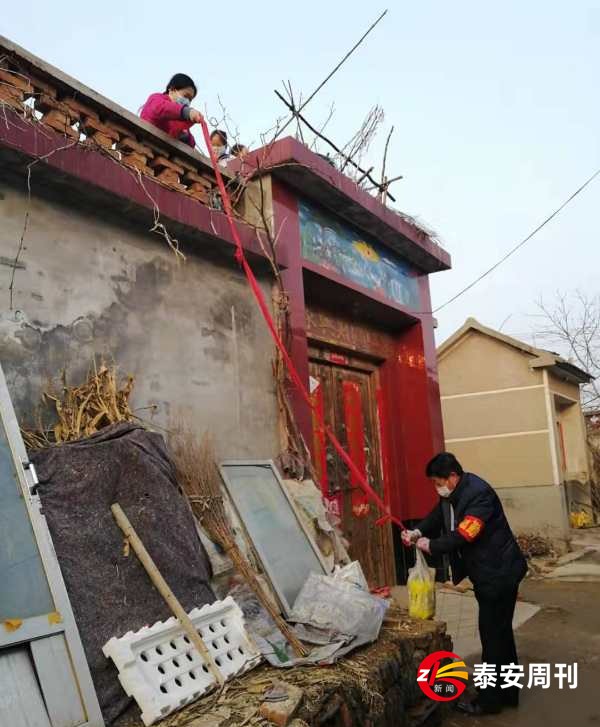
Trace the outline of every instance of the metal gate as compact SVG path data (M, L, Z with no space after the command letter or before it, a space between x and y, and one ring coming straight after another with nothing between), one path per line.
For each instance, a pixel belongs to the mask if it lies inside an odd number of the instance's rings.
M104 723L73 614L36 489L37 481L33 465L29 463L3 372L0 366L0 724L12 727L103 727Z

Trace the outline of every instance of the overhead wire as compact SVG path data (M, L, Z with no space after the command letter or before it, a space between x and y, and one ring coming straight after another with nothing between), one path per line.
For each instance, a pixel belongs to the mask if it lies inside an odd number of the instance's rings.
M349 51L345 55L308 97L298 108L296 112L298 115L324 86L361 44L370 33L383 18L389 10L385 9L371 25ZM271 142L272 144L292 122L296 118L296 114L292 114L286 123L276 133Z
M598 169L553 212L549 216L521 241L500 258L500 259L471 282L442 304L430 312L435 314L456 300L472 288L495 270L536 235L545 226L554 218L576 197L600 174L600 169Z

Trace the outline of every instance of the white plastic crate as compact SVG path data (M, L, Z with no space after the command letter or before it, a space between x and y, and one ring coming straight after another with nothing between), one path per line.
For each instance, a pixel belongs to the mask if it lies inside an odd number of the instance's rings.
M135 699L142 713L142 721L147 726L199 698L216 685L216 681L202 657L191 643L176 618L144 627L136 632L129 632L120 638L112 637L103 648L104 656L112 659L119 671L119 679L127 694ZM207 646L223 676L226 680L245 672L257 665L261 659L261 654L246 634L242 611L230 596L224 600L190 611L189 616Z

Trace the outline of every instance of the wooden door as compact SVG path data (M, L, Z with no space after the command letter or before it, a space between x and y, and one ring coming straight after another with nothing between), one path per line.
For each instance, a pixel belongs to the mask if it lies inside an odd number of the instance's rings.
M383 491L378 420L376 403L377 371L375 367L362 369L313 360L310 365L311 386L316 407L321 409L325 421L374 489L384 499ZM313 422L315 465L324 496L336 503L342 522L342 528L350 543L350 556L360 562L370 586L377 587L395 584L395 570L390 523L380 526L374 524L380 515L376 506L371 503L318 425L318 418L314 415Z

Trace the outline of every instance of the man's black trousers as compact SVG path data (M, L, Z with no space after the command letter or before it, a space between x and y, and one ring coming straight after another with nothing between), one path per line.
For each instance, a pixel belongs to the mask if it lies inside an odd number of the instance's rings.
M479 606L479 629L482 648L482 661L490 665L495 665L497 679L495 687L488 686L479 690L478 701L486 711L497 711L504 706L517 706L519 699L519 688L514 686L502 690L501 686L504 682L501 669L502 665L517 664L517 655L512 625L518 590L518 585L508 587L493 597L483 594L475 588L475 593Z

